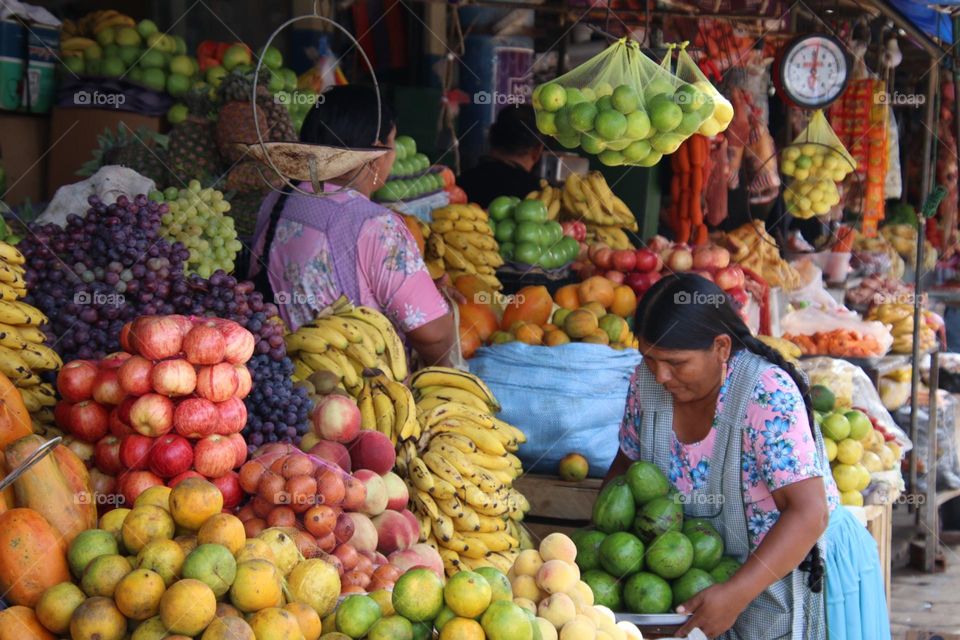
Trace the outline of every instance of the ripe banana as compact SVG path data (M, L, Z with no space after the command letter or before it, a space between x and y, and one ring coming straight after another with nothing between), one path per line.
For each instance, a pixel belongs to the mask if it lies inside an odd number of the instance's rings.
M45 345L28 343L21 349L20 354L24 361L34 371L51 371L59 369L63 364L59 355L52 349Z
M33 344L24 337L19 328L10 325L0 324L0 345L17 351L22 350L27 344Z
M40 328L30 325L21 325L16 327L15 327L22 338L28 342L36 344L43 344L46 340L46 336ZM11 325L0 325L0 329L5 327Z
M0 322L11 325L39 325L47 322L46 316L36 308L16 300L11 301L7 300L0 300Z
M375 384L372 389L372 400L376 417L376 430L385 435L393 441L395 441L395 422L396 416L393 403L388 395L379 386Z
M416 389L423 389L427 387L451 387L464 390L483 400L493 411L499 411L500 407L490 389L475 375L453 368L435 366L421 369L411 377L410 386Z
M412 393L405 385L387 378L381 375L378 381L383 390L393 403L395 414L396 435L398 440L405 440L411 438L416 439L420 437L421 429L416 414L416 405Z
M19 352L10 349L6 347L0 347L0 372L10 379L13 384L20 388L38 385L41 379L33 373L29 365L24 361Z
M372 393L369 380L366 380L357 402L361 415L361 429L370 430L376 430L377 426L375 410L372 397Z

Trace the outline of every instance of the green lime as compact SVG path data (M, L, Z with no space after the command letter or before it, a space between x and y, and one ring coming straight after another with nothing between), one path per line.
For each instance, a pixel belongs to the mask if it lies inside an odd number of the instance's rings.
M611 103L616 110L626 115L637 110L640 106L640 96L634 88L628 85L624 84L615 88L611 96Z
M657 538L650 544L645 557L646 564L650 571L668 580L680 577L691 568L693 560L693 547L689 539L682 533L678 531L668 531Z
M354 594L346 597L337 608L336 623L336 630L355 639L361 638L367 634L374 625L380 619L382 614L380 606L370 596Z
M554 83L550 83L543 86L539 93L539 101L545 111L550 112L556 112L566 104L567 96L566 90L558 84Z
M591 131L594 127L594 121L597 115L597 108L595 104L591 102L581 102L572 107L570 111L569 121L574 130L581 132Z
M641 614L653 614L670 612L673 597L671 588L669 583L659 576L652 573L640 572L627 579L623 589L623 598L628 611Z
M612 109L608 110L601 110L598 114L594 122L594 127L597 133L605 140L618 140L623 137L626 130L627 124L626 117L621 113L615 110Z

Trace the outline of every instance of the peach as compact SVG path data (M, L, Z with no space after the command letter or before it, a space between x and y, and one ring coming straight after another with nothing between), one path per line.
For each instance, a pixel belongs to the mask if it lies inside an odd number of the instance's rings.
M382 476L386 485L388 498L387 509L395 511L400 511L405 509L409 500L409 491L405 482L396 474L392 472L387 472Z
M542 618L538 617L534 619L540 631L541 640L558 640L558 631L550 622Z
M417 532L417 538L419 538L420 530L420 523L416 516L412 512L407 509L400 510L400 514L406 518L412 530ZM414 540L415 543L418 540Z
M573 600L566 593L555 593L539 603L537 614L538 616L547 620L557 628L561 628L576 617L577 613L577 609Z
M577 548L573 541L567 536L561 533L556 532L548 535L541 542L539 548L540 555L544 562L555 559L563 561L567 563L574 563L576 558Z
M579 572L575 571L576 567L561 560L554 559L545 562L538 572L535 581L537 586L547 593L551 594L565 592L569 591L579 580Z
M544 561L539 552L535 549L528 549L520 552L512 568L516 576L524 575L535 576L543 565Z
M516 597L513 599L513 603L525 610L535 615L536 615L537 611L537 605L532 601L526 598Z
M593 640L596 636L597 630L597 626L595 622L589 618L583 615L578 615L572 620L568 622L561 628L559 636L561 640Z
M396 459L395 447L390 438L380 432L369 430L362 430L354 441L349 444L348 448L354 467L358 469L368 469L382 475L392 470Z
M389 555L389 563L404 573L413 567L425 567L434 572L441 580L445 579L443 562L438 552L426 543L417 543L407 549L395 552Z
M512 584L513 596L527 599L535 603L539 603L547 595L539 586L536 580L533 576L523 575L518 575Z
M567 593L571 597L578 608L582 608L592 606L594 602L594 595L589 585L581 580L576 583Z
M352 469L352 464L349 452L345 446L339 443L327 440L320 440L308 450L309 454L328 461L339 466L340 468L349 473ZM311 434L307 433L304 437L304 439Z
M347 542L358 551L376 551L378 544L378 528L374 522L368 517L361 513L347 513L346 516L353 520L354 530L352 537Z
M412 519L415 526L411 526L411 520L402 513L389 509L374 517L373 520L379 540L377 549L383 553L388 554L398 550L406 549L418 541L419 537L419 526L415 518Z
M361 415L356 403L351 397L343 395L328 395L316 406L311 416L314 431L324 439L342 443L346 443L355 439L360 431L360 425Z
M354 473L354 478L360 481L364 486L366 490L366 496L362 505L358 511L369 516L374 516L383 512L387 506L388 498L386 485L381 476L377 473L368 469L360 469Z

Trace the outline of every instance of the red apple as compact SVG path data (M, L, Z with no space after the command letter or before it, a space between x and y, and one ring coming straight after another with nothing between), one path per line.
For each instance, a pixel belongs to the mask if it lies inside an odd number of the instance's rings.
M99 369L118 369L125 361L131 357L131 354L124 351L118 351L106 355L103 359L98 362Z
M609 270L613 268L613 257L614 251L608 247L606 247L596 251L592 259L593 263L601 270Z
M196 397L184 399L177 403L173 416L173 426L177 433L187 438L199 438L218 433L219 425L219 415L216 405L208 400Z
M208 480L203 475L194 470L190 469L179 474L168 480L166 484L171 488L175 488L181 481L191 478L195 478L204 480Z
M594 260L596 253L603 249L609 249L609 246L604 243L600 242L595 242L589 245L588 252L588 256L591 261L595 261Z
M91 400L85 400L73 405L70 410L69 419L69 431L78 438L87 442L94 443L107 434L109 427L109 412L100 404Z
M131 408L138 398L133 396L127 396L115 409L118 420L127 425L131 425L130 412Z
M149 464L149 457L150 451L155 442L154 438L148 437L135 433L122 438L120 442L119 455L121 464L128 469L135 470L139 470L146 469Z
M195 470L208 478L217 478L227 473L233 468L236 455L233 444L224 436L212 435L201 439L195 444L193 455L193 465Z
M660 254L665 250L671 248L672 244L668 239L661 235L657 235L647 241L646 243L648 248L655 253Z
M241 432L246 424L247 416L247 412L245 404L239 398L233 397L219 403L215 403L219 416L219 421L217 433L221 435L228 435Z
M219 477L209 480L220 489L223 499L223 504L224 508L231 509L237 507L246 496L239 482L239 475L234 471L230 471Z
M120 347L127 352L133 352L133 345L130 339L130 335L133 322L127 322L122 328L119 337Z
M121 388L128 394L138 396L148 393L152 390L151 378L151 374L153 367L153 363L142 356L133 356L124 362L118 370L117 374Z
M109 418L109 434L118 438L118 439L135 432L130 425L124 422L120 417L120 406L114 408L110 411Z
M634 270L636 266L636 254L634 250L628 249L614 251L612 259L613 268L624 273L629 272Z
M92 394L94 381L98 373L98 369L95 364L85 360L76 360L67 363L62 367L57 376L57 388L64 400L73 403L92 398Z
M234 396L239 385L237 373L233 365L228 362L224 362L215 365L201 367L196 377L196 394L214 402L223 402Z
M220 362L224 359L225 340L223 335L214 322L207 322L203 324L195 325L184 338L182 348L187 361L196 365L212 365Z
M577 260L584 261L589 261L589 246L586 242L580 241L578 243L579 251L578 249Z
M237 375L238 383L237 389L234 395L239 399L243 399L248 395L252 388L252 377L246 364L238 364L234 366Z
M671 251L665 265L673 272L682 272L690 270L692 266L693 260L691 251L684 245L678 245Z
M133 351L151 360L161 360L175 356L181 352L183 337L178 321L162 316L144 316L135 320L131 328L129 338Z
M135 470L124 473L117 478L117 489L123 497L125 504L132 508L137 497L144 491L153 486L159 486L163 485L163 479L149 470Z
M736 288L742 288L745 283L745 277L743 271L739 265L731 265L717 272L715 280L718 286L725 291L729 291Z
M101 369L98 374L94 382L92 394L94 400L101 404L115 406L120 404L126 395L126 393L120 385L118 377L119 366L117 369Z
M736 309L742 309L749 301L749 295L743 287L738 287L725 291L730 298L733 305Z
M654 271L652 272L633 272L627 275L625 279L625 283L632 288L638 297L643 295L653 284L661 278L661 273Z
M112 505L119 502L119 498L114 497L117 492L117 479L114 474L106 473L96 467L89 470L90 490L94 498L94 503L98 508L105 507L109 510L112 506L106 507L106 505Z
M153 388L157 393L167 396L183 396L192 394L197 384L197 375L193 365L181 357L157 363L153 368L151 375L151 381Z
M120 458L120 449L121 443L120 439L114 436L106 436L98 441L94 449L93 460L96 467L103 472L115 476L123 471L125 467Z
M227 438L234 447L235 458L233 468L238 468L246 462L248 454L248 446L243 436L239 433L234 433L227 436Z
M151 393L140 397L134 402L130 409L130 423L134 430L143 435L156 437L166 434L173 428L173 402L168 398L159 394Z
M171 478L191 468L194 458L193 448L187 440L178 434L167 434L157 439L150 453L149 460L149 467L152 472L163 478Z
M697 247L693 251L693 268L696 270L711 270L722 269L728 266L730 259L730 254L725 248L714 245L706 245Z
M574 238L579 242L583 242L586 237L586 227L584 223L580 221L569 221L561 223L564 235Z
M59 400L54 407L54 419L57 426L66 432L70 432L70 414L73 404L65 400Z
M360 431L360 412L355 401L350 397L339 395L327 395L315 408L311 416L314 432L325 439L341 443L348 443L355 439Z
M245 364L253 355L256 344L256 341L252 333L237 323L232 321L221 321L218 327L224 338L225 344L224 358L228 362L234 364Z
M206 322L215 321L207 318L198 318L196 322L189 317L177 314L173 314L165 317L177 324L180 329L182 337L185 337L193 328L197 324Z
M642 248L635 251L635 269L640 272L659 271L662 267L662 263L658 254L646 248Z
M622 271L611 270L604 273L604 277L618 285L624 283L625 274Z

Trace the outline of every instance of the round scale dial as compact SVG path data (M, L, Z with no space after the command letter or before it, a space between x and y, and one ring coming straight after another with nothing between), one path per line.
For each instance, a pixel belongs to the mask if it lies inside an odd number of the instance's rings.
M806 108L822 108L837 99L846 86L849 75L848 59L842 44L834 37L823 34L811 34L797 38L787 45L782 56L780 68L780 83L788 99L798 106Z

